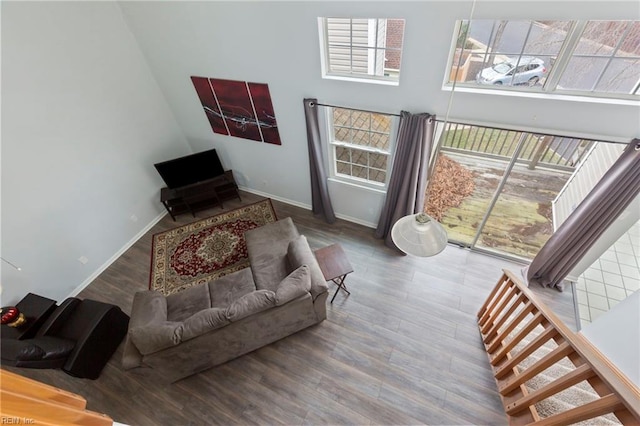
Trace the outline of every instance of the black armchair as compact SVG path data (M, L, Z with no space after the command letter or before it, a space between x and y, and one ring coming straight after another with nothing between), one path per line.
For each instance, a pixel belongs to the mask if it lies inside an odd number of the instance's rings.
M70 375L83 378L96 379L127 333L129 317L117 306L92 300L82 300L75 298L68 298L50 315L36 333L35 337L26 340L2 339L1 357L4 364L30 368L61 368Z

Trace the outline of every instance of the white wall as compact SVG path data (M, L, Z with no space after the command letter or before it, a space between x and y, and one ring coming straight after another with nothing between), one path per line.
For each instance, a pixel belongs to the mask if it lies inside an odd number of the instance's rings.
M85 282L163 211L158 199L162 182L153 167L154 162L191 152L161 92L122 17L117 3L89 2L10 2L2 1L2 192L2 257L21 267L21 273L3 263L1 282L3 305L14 303L31 291L60 301ZM83 266L77 259L83 255L89 262ZM135 222L130 219L133 214L139 219Z
M193 149L201 150L213 143L222 155L223 165L236 171L240 185L309 206L310 200L306 138L302 102L303 97L317 97L320 102L391 112L403 110L434 113L444 118L450 93L441 89L455 20L469 17L472 2L463 1L365 2L360 1L326 2L315 1L293 2L263 2L122 2L123 12ZM628 139L640 134L639 104L623 106L611 104L456 92L450 117L554 132ZM317 20L319 16L404 18L406 22L401 78L399 87L321 79ZM260 82L269 84L283 145L277 146L213 134L189 79L190 75ZM635 2L588 1L544 2L532 1L492 2L479 0L473 13L475 18L546 19L638 19L640 12ZM378 193L332 182L330 188L334 208L339 215L350 217L362 223L376 224L383 196Z
M12 2L2 1L2 246L1 256L23 268L22 273L2 264L3 303L13 303L30 290L59 300L90 279L163 211L157 199L161 183L152 163L210 147L218 147L224 165L237 171L240 185L301 205L311 204L302 98L316 96L321 102L386 111L427 111L444 117L450 94L441 88L455 19L468 18L472 2L365 2L361 1L337 2L311 1L297 2ZM395 17L407 19L400 87L325 80L321 79L317 16ZM451 117L551 131L629 139L640 134L637 105L625 106L456 92ZM213 134L189 79L193 75L269 83L283 144L276 146ZM548 2L522 1L496 2L477 1L475 18L614 19L638 19L637 2L584 1ZM383 198L381 194L332 182L330 188L337 214L368 224L375 224ZM86 266L76 261L81 255L90 259Z
M636 291L593 322L582 329L581 333L621 370L636 386L640 387L640 291Z

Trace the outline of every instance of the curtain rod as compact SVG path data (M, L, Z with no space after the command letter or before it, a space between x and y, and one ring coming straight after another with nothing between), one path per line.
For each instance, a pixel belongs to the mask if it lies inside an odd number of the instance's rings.
M322 106L336 108L348 109L358 111L371 113L376 114L390 115L391 116L401 117L401 114L391 113L376 111L369 110L357 108L348 107L328 104L318 103L313 103L318 106ZM437 119L434 120L441 123L447 122L445 120Z
M608 143L613 143L626 144L630 141L607 139L585 135L574 136L566 134L558 134L546 132L534 129L517 129L504 127L500 127L496 125L480 123L476 123L471 121L458 120L452 121L449 119L437 119L436 117L435 122L467 126L474 126L504 131L521 132L535 134L546 135L556 137L591 140ZM318 103L314 103L314 105L327 107L348 109L358 111L395 116L400 117L400 114L382 112L336 105Z
M319 103L315 103L315 105L336 108L348 109L358 111L371 113L378 114L389 115L398 117L402 116L400 114L390 113L375 111L356 108L334 105Z

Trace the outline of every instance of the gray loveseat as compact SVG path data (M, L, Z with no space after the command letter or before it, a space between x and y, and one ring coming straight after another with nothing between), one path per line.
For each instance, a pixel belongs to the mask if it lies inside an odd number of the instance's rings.
M305 237L301 236L290 217L244 233L251 267L207 283L192 287L167 297L156 291L145 291L135 293L123 357L123 367L151 375L165 382L174 382L242 355L324 320L326 315L327 284Z

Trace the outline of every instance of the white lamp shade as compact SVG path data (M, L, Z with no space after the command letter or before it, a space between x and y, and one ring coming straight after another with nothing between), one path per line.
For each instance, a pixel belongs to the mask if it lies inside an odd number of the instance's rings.
M400 218L394 225L391 232L391 236L394 243L399 249L408 254L423 257L433 256L441 252L446 247L448 240L446 231L441 224L429 216L423 213L419 213Z

